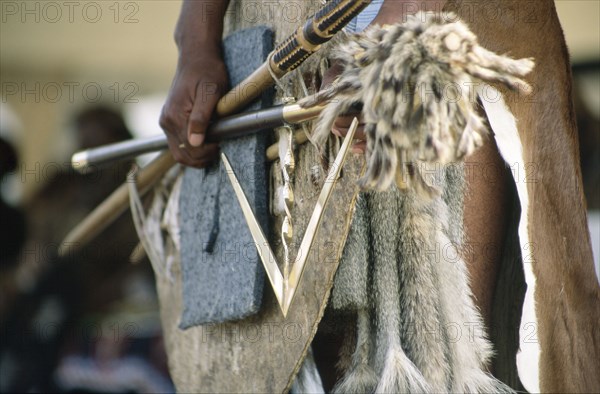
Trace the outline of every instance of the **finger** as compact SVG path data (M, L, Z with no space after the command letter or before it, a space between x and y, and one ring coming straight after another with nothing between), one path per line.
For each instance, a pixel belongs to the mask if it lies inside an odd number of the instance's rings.
M176 110L177 106L173 105L171 100L168 100L166 104L163 106L159 120L159 124L166 133L167 137L172 136L179 141L183 135L185 140L185 134L181 132L186 122L185 117L182 112Z
M217 156L208 158L208 157L196 160L192 160L188 165L188 166L196 168L205 168L211 166L218 158L218 154Z
M178 137L171 134L167 133L167 140L169 149L175 160L179 163L186 165L190 165L191 159L187 153L185 153L184 148L181 147L181 143Z
M365 125L364 123L359 123L359 124L354 135L354 139L362 140L366 140ZM339 128L334 125L332 129L332 133L340 137L345 137L349 129L349 127L341 128Z
M219 150L219 146L216 144L209 144L196 147L191 146L186 142L179 145L178 148L180 153L184 158L186 163L195 163L199 161L206 160L210 160L218 154Z
M334 127L341 129L345 129L349 128L355 116L344 114L346 115L341 115L337 117L334 123Z
M177 136L181 142L187 140L187 127L189 115L192 111L195 92L184 87L190 83L178 72L174 80L173 85L170 91L165 104L162 109L159 123L165 132L172 134Z
M355 143L352 147L352 152L358 154L364 154L366 150L366 141L362 141Z
M356 139L365 139L364 127L365 125L362 120L362 116L359 112L355 114L346 114L338 116L335 121L332 128L332 132L336 135L341 136L345 136L352 123L354 118L358 117L359 123L355 136Z
M196 95L188 121L187 134L187 140L192 147L199 147L204 141L206 130L208 126L214 109L220 95L218 85L215 83L200 82L196 90Z
M191 159L195 160L201 160L205 158L215 158L219 151L219 146L215 142L210 144L204 144L199 147L193 147L186 144L184 151L188 154Z
M208 166L218 158L219 148L218 144L209 144L198 147L191 147L187 142L178 144L173 143L169 143L170 149L176 161L187 166L202 168Z

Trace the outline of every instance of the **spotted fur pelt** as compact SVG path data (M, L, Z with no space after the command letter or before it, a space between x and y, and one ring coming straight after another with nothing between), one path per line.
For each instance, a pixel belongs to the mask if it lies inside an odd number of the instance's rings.
M402 188L411 187L432 194L439 191L422 177L420 162L435 162L442 164L456 161L471 153L482 144L487 127L476 111L475 86L479 81L498 82L528 94L530 86L520 78L532 70L534 63L529 59L516 60L495 54L478 45L477 38L453 13L421 13L408 17L404 24L371 27L363 33L353 35L332 54L345 68L330 88L300 103L306 106L329 101L316 126L314 137L318 144L326 139L337 116L361 106L367 140L367 169L359 184L366 189L386 190L394 180Z

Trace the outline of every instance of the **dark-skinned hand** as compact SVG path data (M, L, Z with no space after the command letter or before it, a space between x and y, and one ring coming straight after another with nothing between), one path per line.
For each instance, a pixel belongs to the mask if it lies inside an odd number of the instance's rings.
M217 144L204 142L207 129L217 102L227 89L228 83L227 71L218 48L202 51L202 56L181 56L173 82L166 102L161 113L160 124L166 134L170 150L177 162L189 166L200 168L206 167L217 158L219 149Z

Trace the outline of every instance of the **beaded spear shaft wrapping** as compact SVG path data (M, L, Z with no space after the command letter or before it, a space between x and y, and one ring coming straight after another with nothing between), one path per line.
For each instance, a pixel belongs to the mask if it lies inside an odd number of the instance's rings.
M220 116L233 113L247 105L275 82L274 77L279 78L298 67L312 54L319 50L322 44L326 43L350 21L357 16L372 0L332 0L327 3L292 34L277 46L262 65L235 88L222 97L215 110Z

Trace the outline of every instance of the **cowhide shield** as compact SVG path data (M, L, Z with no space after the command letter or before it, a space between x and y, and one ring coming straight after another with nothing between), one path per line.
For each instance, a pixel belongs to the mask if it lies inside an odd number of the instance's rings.
M175 282L170 282L167 278L157 277L163 327L171 375L179 392L285 392L289 389L302 363L325 309L349 228L358 190L356 183L364 164L364 158L349 155L327 206L294 301L286 318L284 318L269 284L265 282L263 305L258 313L242 320L219 324L205 324L183 330L178 327L182 306L180 262L172 242L168 241L167 246L175 257L171 269ZM297 165L294 184L295 202L292 213L294 219L293 258L302 238L326 176L320 165L319 155L313 146L306 144L296 149ZM273 248L280 262L283 258L282 246L272 241L278 238L274 230L271 237Z

